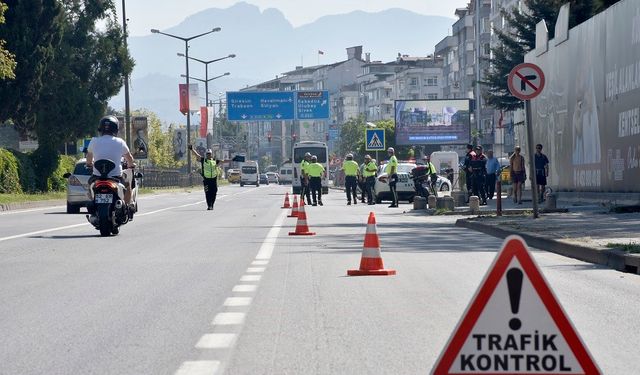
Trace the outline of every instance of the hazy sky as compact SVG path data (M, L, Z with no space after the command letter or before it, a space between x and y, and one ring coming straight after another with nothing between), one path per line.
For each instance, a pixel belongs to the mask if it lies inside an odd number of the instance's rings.
M269 8L278 8L294 26L300 26L314 21L320 17L327 15L347 13L352 11L359 10L374 12L391 8L400 8L426 15L435 15L455 18L454 12L456 8L465 7L470 0L327 0L247 0L246 2L257 6L262 10ZM130 35L136 36L149 34L151 28L165 29L176 25L190 15L209 8L227 8L240 1L234 0L129 0L125 2ZM121 12L122 0L115 0L118 7L118 19L121 23Z

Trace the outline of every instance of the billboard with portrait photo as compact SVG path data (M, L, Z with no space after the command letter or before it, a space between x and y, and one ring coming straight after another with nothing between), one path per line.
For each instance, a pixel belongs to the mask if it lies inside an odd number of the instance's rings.
M143 116L132 116L132 122L133 146L131 150L134 159L144 159L148 158L148 122L147 117Z
M470 143L470 99L447 99L445 100L395 100L395 131L396 145L453 145Z
M186 130L182 129L175 129L173 139L173 144L174 160L178 161L185 159L186 155L187 146L186 141Z

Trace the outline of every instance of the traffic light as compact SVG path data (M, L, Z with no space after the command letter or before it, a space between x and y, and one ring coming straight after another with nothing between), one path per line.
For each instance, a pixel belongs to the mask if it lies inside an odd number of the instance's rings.
M267 135L268 142L271 143L272 137L271 132L268 132Z
M329 135L328 131L325 135L326 142L327 141L329 141Z

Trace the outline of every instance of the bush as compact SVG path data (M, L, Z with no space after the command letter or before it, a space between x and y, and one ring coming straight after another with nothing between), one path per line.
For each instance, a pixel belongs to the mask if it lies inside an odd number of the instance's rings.
M59 157L58 167L48 179L48 183L49 191L66 191L66 179L62 176L68 172L72 173L74 169L76 160L70 156L63 155Z
M11 152L16 159L18 164L18 168L19 180L23 192L28 193L32 193L36 191L36 176L32 161L28 154L21 153L17 151L13 150Z
M20 178L18 172L18 162L12 153L5 149L0 149L0 193L21 193L22 189L20 185Z

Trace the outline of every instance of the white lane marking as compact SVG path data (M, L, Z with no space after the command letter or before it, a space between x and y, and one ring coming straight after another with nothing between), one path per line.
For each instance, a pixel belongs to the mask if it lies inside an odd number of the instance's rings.
M203 335L195 346L196 348L201 349L214 349L227 348L231 347L234 343L236 338L236 334L230 333L213 333Z
M256 260L251 263L251 264L256 266L267 265L268 265L269 261L267 260Z
M224 301L224 306L248 306L252 303L252 298L250 297L229 297Z
M187 361L183 362L179 369L175 373L174 375L211 375L216 374L218 369L220 366L220 361Z
M253 284L246 285L242 284L244 285L237 285L231 290L234 292L255 292L257 289L257 285L251 285Z
M182 205L169 207L153 211L141 213L142 214L137 214L135 215L136 217L145 216L158 213L161 212L177 208L182 208L200 204L206 201L202 200L197 202Z
M281 227L285 217L287 213L283 211L270 230L262 244L260 249L255 259L258 260L268 260L271 258L278 236Z
M261 277L261 275L245 275L240 278L240 281L247 282L256 281L260 281Z
M28 209L14 210L0 211L0 216L3 215L26 213L33 212L50 210L63 208L66 206L61 205L59 206L49 206L37 208Z
M245 271L248 273L260 273L264 272L266 268L264 267L250 267Z
M79 227L87 225L91 225L88 222L87 223L77 224L60 227L55 228L51 228L43 230L25 233L19 234L17 235L0 238L0 242L13 239L41 234L51 232Z
M244 323L246 315L246 313L238 312L228 312L224 313L218 313L213 320L211 324L214 325L240 325Z

